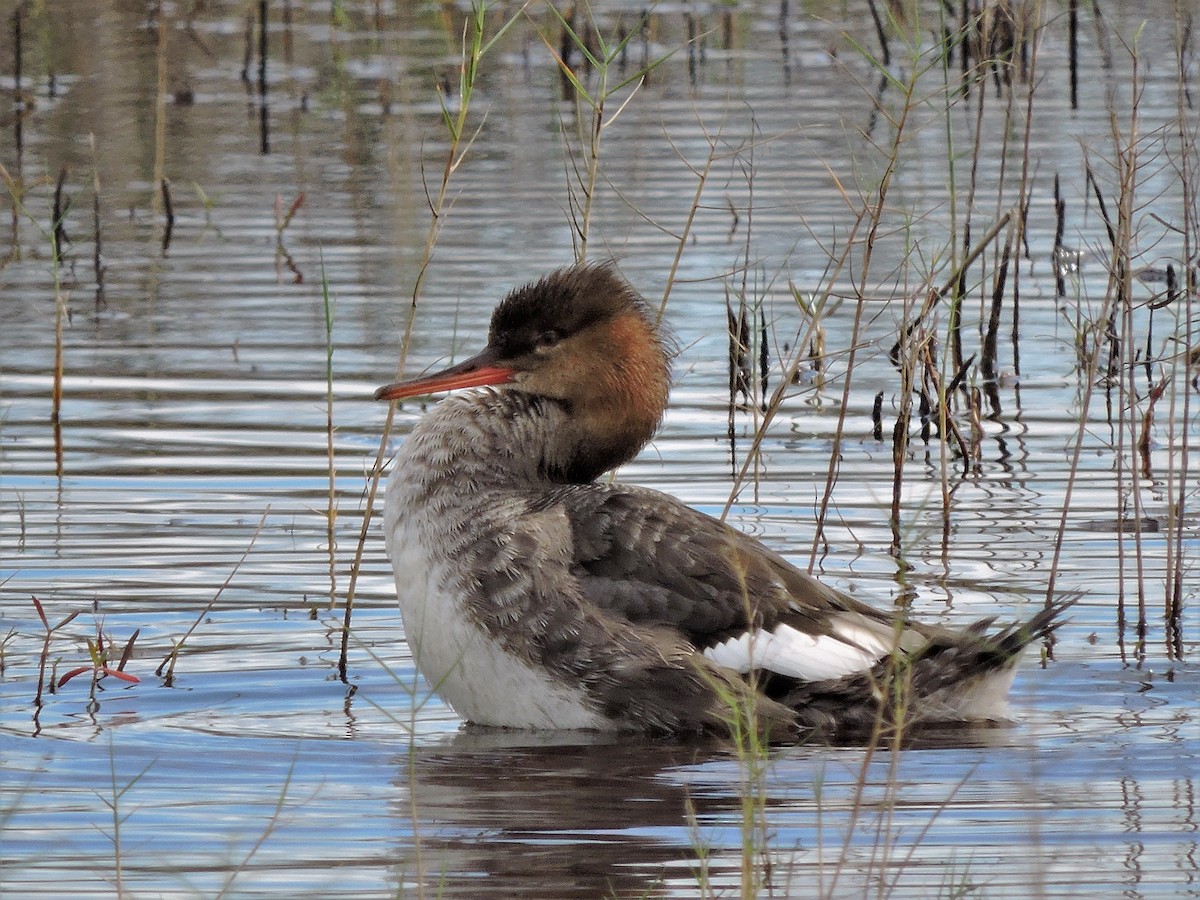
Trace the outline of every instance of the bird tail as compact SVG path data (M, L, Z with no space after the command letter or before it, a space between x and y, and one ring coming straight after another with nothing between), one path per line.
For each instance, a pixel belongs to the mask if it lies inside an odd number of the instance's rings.
M1063 621L1062 613L1074 602L1074 598L1048 605L1030 618L989 633L995 622L995 617L980 620L963 631L937 629L926 632L926 642L908 654L899 651L881 661L870 671L834 680L796 685L782 700L796 712L801 725L837 738L870 733L882 722L895 726L997 723L1012 719L1007 697L1020 659L1027 647L1050 636Z
M902 664L905 692L909 700L907 723L1002 722L1012 718L1007 698L1018 664L1028 646L1050 637L1063 622L1062 613L1074 602L1072 598L1048 605L1032 617L990 633L994 617L976 622L964 632L945 639L940 634Z

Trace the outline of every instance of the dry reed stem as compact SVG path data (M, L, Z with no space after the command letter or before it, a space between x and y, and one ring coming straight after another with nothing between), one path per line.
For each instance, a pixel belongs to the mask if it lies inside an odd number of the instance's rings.
M459 106L455 116L443 105L444 120L451 137L436 195L432 197L426 192L431 216L430 223L413 287L396 370L397 379L403 375L410 345L419 300L448 207L449 182L470 148L473 137L463 143L470 101L482 56L507 30L516 16L485 44L482 38L487 6L482 1L472 7L472 15L463 22ZM362 522L349 572L341 634L338 668L339 678L347 684L350 625L359 575L395 415L396 403L389 403L378 449L369 475ZM533 0L526 0L521 11Z

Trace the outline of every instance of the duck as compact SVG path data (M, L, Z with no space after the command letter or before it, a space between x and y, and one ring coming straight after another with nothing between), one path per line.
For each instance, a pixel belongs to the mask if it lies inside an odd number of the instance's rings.
M1026 620L996 628L994 616L957 629L919 622L898 611L878 609L822 582L750 536L662 491L616 481L607 474L635 457L656 434L668 405L672 353L652 310L611 261L568 265L511 291L494 308L484 349L450 368L380 387L374 398L390 402L456 391L427 410L397 449L387 482L382 525L406 638L416 665L434 691L468 723L509 729L635 731L658 734L733 733L749 714L754 728L771 735L863 733L877 727L1001 723L1011 719L1007 698L1019 660L1029 646L1051 635L1066 604L1050 603Z

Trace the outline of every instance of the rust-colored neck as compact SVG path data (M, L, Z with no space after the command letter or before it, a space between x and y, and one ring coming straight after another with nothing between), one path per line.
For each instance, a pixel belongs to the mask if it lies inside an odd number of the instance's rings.
M637 311L632 308L612 320L583 343L571 362L579 382L558 401L567 413L566 423L559 425L557 433L546 436L545 476L559 482L584 483L632 459L654 435L665 411L669 390L669 361L652 325Z

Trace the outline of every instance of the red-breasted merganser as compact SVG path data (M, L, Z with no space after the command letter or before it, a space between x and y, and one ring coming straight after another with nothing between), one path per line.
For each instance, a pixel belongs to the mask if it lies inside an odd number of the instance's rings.
M988 633L989 619L960 632L917 623L873 608L822 584L755 540L661 492L595 479L634 457L655 433L668 402L670 359L646 304L610 264L567 267L512 292L494 309L486 349L445 371L382 387L375 398L391 400L462 388L490 387L443 400L416 425L396 456L387 488L384 522L406 635L418 666L435 690L465 719L483 725L541 729L630 729L671 732L725 730L731 719L729 698L753 699L761 723L833 732L865 729L903 700L905 722L997 721L1007 717L1006 697L1021 650L1054 629L1061 606L1048 607L1026 622Z

